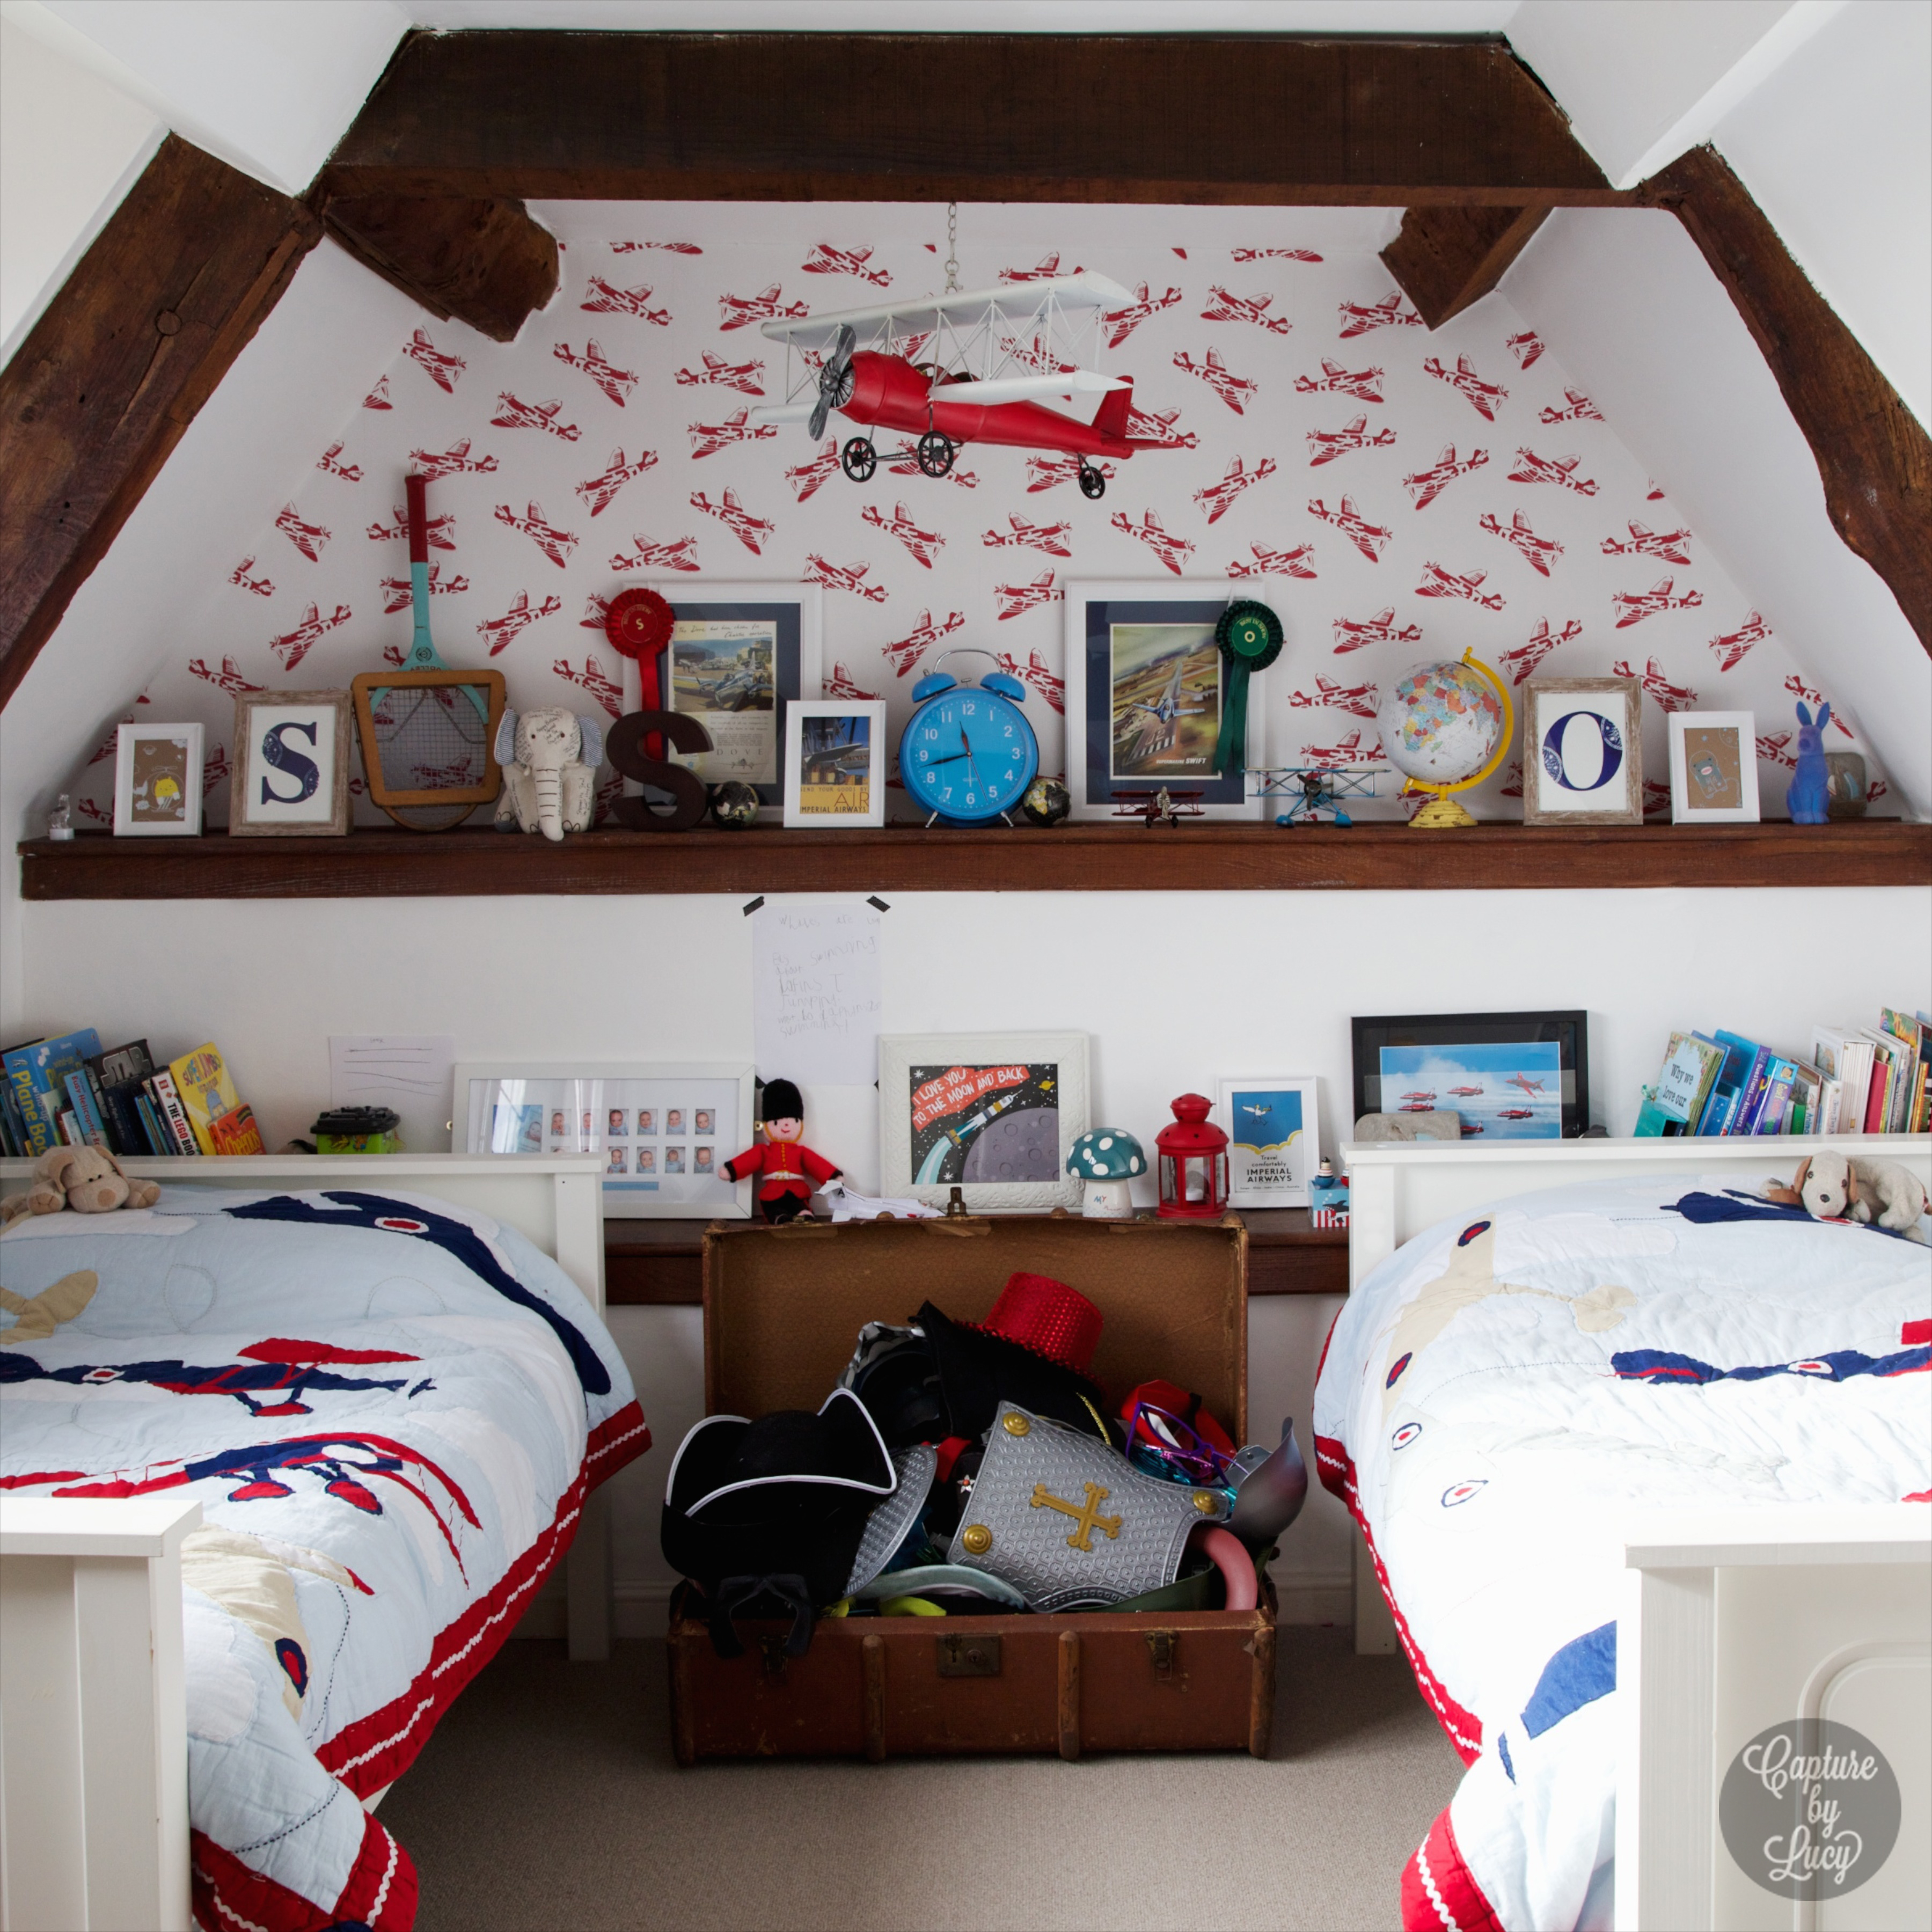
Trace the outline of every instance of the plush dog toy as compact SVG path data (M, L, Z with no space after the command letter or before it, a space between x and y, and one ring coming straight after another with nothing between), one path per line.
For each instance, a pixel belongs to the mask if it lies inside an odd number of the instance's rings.
M1850 1156L1835 1150L1826 1150L1808 1159L1798 1169L1792 1189L1774 1186L1768 1197L1785 1205L1802 1205L1814 1219L1832 1220L1847 1216L1862 1223L1872 1223L1924 1243L1926 1238L1917 1223L1927 1209L1927 1190L1910 1171L1895 1162Z
M155 1182L125 1177L112 1154L94 1146L62 1146L49 1150L35 1162L35 1184L29 1192L0 1201L0 1226L25 1216L50 1214L65 1208L88 1214L110 1211L124 1205L140 1208L148 1207L158 1198L159 1189Z

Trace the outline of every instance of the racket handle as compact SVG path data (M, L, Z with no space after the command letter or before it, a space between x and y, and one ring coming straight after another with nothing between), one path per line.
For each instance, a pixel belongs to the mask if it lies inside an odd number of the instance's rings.
M409 560L412 565L427 563L426 510L426 478L418 472L410 472L406 477L408 526Z

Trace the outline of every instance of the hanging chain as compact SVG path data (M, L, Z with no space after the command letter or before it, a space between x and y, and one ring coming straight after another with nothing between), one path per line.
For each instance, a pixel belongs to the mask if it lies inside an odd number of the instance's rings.
M958 277L958 264L956 259L957 222L957 203L949 202L947 212L949 254L945 266L946 277L945 292L950 295L960 292Z

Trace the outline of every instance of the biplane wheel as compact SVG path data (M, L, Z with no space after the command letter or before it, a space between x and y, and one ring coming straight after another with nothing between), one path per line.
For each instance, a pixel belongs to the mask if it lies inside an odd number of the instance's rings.
M937 479L947 476L953 466L956 448L950 439L943 433L931 429L920 437L916 447L916 462L922 474Z
M846 441L840 452L840 464L848 478L861 484L871 479L877 466L877 454L874 444L866 437L855 436Z
M1098 500L1104 495L1106 485L1105 476L1099 469L1084 463L1078 471L1078 481L1081 493L1089 500Z

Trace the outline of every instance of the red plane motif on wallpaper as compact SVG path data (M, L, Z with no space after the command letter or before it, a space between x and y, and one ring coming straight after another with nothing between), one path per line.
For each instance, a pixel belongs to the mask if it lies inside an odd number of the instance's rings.
M916 444L902 440L886 460L885 466L888 474L902 476L924 476L919 466ZM944 480L950 484L969 489L977 488L979 479L976 472L965 467L956 459ZM1075 460L1075 473L1078 466Z
M1060 257L1058 251L1045 256L1032 268L1002 268L999 272L998 280L1006 284L1019 284L1084 273L1082 266L1064 270L1060 266Z
M443 513L424 519L424 530L427 547L438 550L454 550L455 518L452 513ZM379 520L368 525L365 533L370 542L382 542L406 539L410 532L406 506L392 506L393 524L386 524Z
M404 345L402 352L417 364L445 392L452 393L466 368L466 361L460 356L438 350L424 328L417 328L410 341Z
M860 512L861 520L900 542L919 564L929 569L932 566L933 554L944 545L946 539L940 534L922 529L914 521L902 501L896 504L893 515L888 519L875 506L866 505Z
M880 694L861 687L853 677L842 661L836 661L831 674L822 680L823 694L827 698L854 701L875 701Z
M1379 738L1364 745L1360 728L1356 728L1334 746L1320 746L1304 744L1300 748L1303 758L1312 765L1335 765L1349 763L1380 763L1383 754Z
M580 627L603 632L608 631L608 616L610 600L593 593L587 596L584 614L579 621Z
M1366 718L1375 718L1378 710L1378 686L1371 682L1348 688L1317 673L1316 693L1310 694L1298 690L1291 692L1288 700L1291 708L1335 708Z
M1773 734L1759 735L1756 740L1756 754L1759 759L1795 770L1796 759L1786 750L1793 734L1786 730Z
M396 668L400 669L406 662L407 654L400 645L393 644L384 645L381 654L384 662Z
M574 668L566 658L560 658L552 664L554 674L580 687L602 705L613 718L622 715L622 684L610 679L595 655L589 655L582 670Z
M362 480L364 472L359 464L344 464L340 460L344 446L343 441L338 440L326 450L316 463L316 468L352 484Z
M774 283L756 296L748 298L728 294L720 296L721 330L732 331L772 318L802 319L810 314L809 304L802 301L788 306L782 304L781 285Z
M1653 616L1675 609L1698 608L1703 602L1702 592L1692 589L1679 596L1674 595L1674 578L1668 576L1660 578L1648 592L1613 593L1610 601L1621 613L1615 628L1628 628Z
M1610 675L1620 678L1636 678L1642 689L1666 712L1694 708L1699 694L1691 688L1671 684L1666 678L1657 658L1654 656L1648 658L1645 672L1640 676L1626 661L1618 661L1612 663Z
M1463 575L1433 561L1424 562L1422 581L1413 593L1420 597L1437 598L1467 601L1487 610L1497 610L1504 608L1506 599L1498 593L1483 594L1480 589L1487 574L1478 570Z
M1079 365L1060 359L1054 355L1046 338L1036 334L1024 343L1010 334L1000 338L1000 346L1005 356L1038 374L1058 374L1070 372Z
M1534 672L1544 659L1559 646L1582 634L1582 627L1578 620L1568 620L1561 633L1552 633L1546 616L1540 620L1525 644L1499 653L1499 662L1513 672L1513 683L1520 685Z
M1130 406L1126 431L1129 437L1149 447L1189 450L1198 447L1200 439L1197 431L1182 431L1174 428L1181 412L1178 407L1164 410L1144 410Z
M528 536L548 559L559 568L564 568L579 541L578 536L548 523L539 504L533 500L527 503L526 513L520 518L508 504L498 504L494 511L496 520Z
M272 598L276 590L273 583L266 575L255 577L248 574L255 568L256 559L253 554L244 558L230 574L227 580L232 585L243 588L260 596Z
M1822 694L1805 683L1801 676L1794 673L1786 678L1783 688L1790 694L1808 703L1815 708L1822 706L1826 701ZM1832 722L1845 736L1850 737L1856 736L1851 728L1834 710ZM1761 623L1762 620L1754 611L1751 617Z
M1573 388L1565 387L1566 407L1559 408L1546 404L1540 412L1539 420L1546 425L1571 421L1604 421L1602 415L1589 398Z
M1639 554L1651 556L1677 565L1688 566L1692 562L1688 550L1692 533L1685 527L1663 534L1651 531L1646 524L1633 520L1627 525L1630 536L1628 542L1610 537L1602 540L1601 551L1606 556Z
M1303 248L1239 248L1231 250L1231 260L1238 265L1263 260L1280 260L1310 263L1320 263L1324 258L1317 252Z
M1376 365L1359 371L1349 371L1326 357L1322 360L1323 376L1318 379L1306 376L1297 376L1294 385L1298 393L1346 393L1362 401L1380 405L1384 400L1382 388L1385 371Z
M1305 434L1310 451L1310 466L1321 466L1352 451L1393 446L1397 439L1394 429L1385 427L1372 434L1367 432L1366 414L1358 416L1341 429L1335 431L1310 430Z
M1182 290L1171 285L1162 296L1151 296L1148 284L1144 281L1136 286L1136 301L1129 307L1116 311L1103 319L1102 326L1107 330L1108 346L1118 349L1142 321L1181 301Z
M388 615L410 607L412 589L410 578L389 578L381 580L380 586L384 593L383 611ZM445 579L441 574L441 565L432 562L428 567L428 591L430 596L463 594L471 587L466 578L459 574Z
M1545 352L1545 346L1534 331L1530 330L1507 338L1504 344L1516 358L1520 368L1527 370Z
M998 620L1004 622L1051 602L1064 601L1064 592L1055 588L1055 573L1050 568L1027 585L997 584L993 586L994 596L999 601Z
M1642 813L1646 819L1668 813L1671 808L1670 787L1666 781L1644 780L1642 785Z
M1207 306L1201 313L1202 320L1219 322L1247 322L1279 335L1289 333L1293 324L1287 316L1267 314L1275 298L1272 294L1250 296L1234 296L1219 285L1210 285Z
M754 358L740 364L730 364L708 349L702 353L703 368L697 370L682 367L676 372L676 382L683 386L705 386L729 387L754 397L765 394L760 380L766 364L762 358Z
M1647 480L1646 501L1666 501L1667 494L1663 488L1657 483L1654 478Z
M999 668L1031 686L1055 711L1064 713L1064 680L1049 668L1036 646L1032 648L1028 664L1022 668L1011 656L995 652Z
M1028 494L1036 494L1069 482L1077 481L1082 466L1080 458L1072 455L1037 454L1029 455L1026 460ZM1116 466L1105 463L1094 464L1105 479L1112 480L1116 472Z
M814 494L838 468L837 440L827 440L816 455L803 463L788 467L783 474L793 488L796 502L802 502Z
M322 617L316 603L309 604L302 620L288 633L269 639L269 646L287 670L292 670L322 637L349 621L352 614L350 607L338 604L330 616ZM408 586L405 583L404 604L408 602ZM385 605L388 609L400 608L402 605Z
M1181 572L1184 559L1192 554L1196 547L1192 542L1165 530L1153 508L1144 511L1142 523L1136 524L1125 512L1116 512L1110 520L1112 526L1144 544L1164 566L1178 576Z
M471 755L467 754L442 765L417 764L410 768L420 789L452 789L466 787L476 782Z
M232 656L224 656L220 670L212 670L202 658L190 658L187 668L191 675L211 684L231 696L238 696L265 688L243 677L236 659ZM310 607L312 614L316 607Z
M1523 483L1550 483L1586 496L1595 496L1599 487L1595 479L1580 479L1576 474L1581 459L1574 454L1554 459L1546 459L1525 448L1516 452L1517 469L1510 472L1510 480Z
M501 616L478 622L476 628L479 635L490 640L489 656L498 656L532 624L562 609L562 599L554 594L545 597L540 606L532 608L528 592L520 590L506 611Z
M1520 758L1510 761L1498 784L1498 792L1501 796L1520 798L1523 796L1522 765Z
M1496 407L1508 397L1509 391L1496 384L1486 381L1478 375L1467 354L1459 355L1454 370L1450 370L1436 356L1427 358L1423 364L1424 372L1448 384L1464 396L1486 420L1494 421Z
M326 526L304 521L292 504L286 506L274 519L274 526L289 539L297 550L311 562L319 561L320 553L331 539L332 532Z
M1193 492L1193 500L1204 507L1210 524L1219 520L1245 490L1275 472L1277 466L1272 458L1264 456L1253 470L1245 470L1242 459L1238 455L1232 460L1222 478L1217 482Z
M1352 496L1344 494L1337 508L1331 511L1321 498L1312 500L1307 507L1310 514L1341 530L1372 562L1376 561L1393 534L1389 528L1373 524L1361 516Z
M638 380L636 373L622 369L610 362L595 338L590 338L581 356L573 352L566 342L555 344L552 352L556 358L587 375L605 396L617 406L625 406L629 393Z
M218 785L229 780L232 775L226 746L218 743L205 763L202 776L203 797L210 795Z
M394 406L391 398L388 376L386 374L380 378L363 400L361 406L372 410L388 410Z
M445 452L434 455L421 448L412 449L408 459L428 480L434 481L452 474L468 473L484 474L494 473L498 468L497 459L492 455L471 458L472 440L466 437Z
M603 825L609 820L616 802L622 795L625 781L621 772L614 774L597 788L593 795L592 826Z
M586 298L580 302L580 309L592 313L626 314L660 326L668 326L673 319L668 308L653 310L649 305L653 290L648 284L625 290L601 276L593 275L587 279Z
M640 570L671 569L683 572L698 572L701 568L693 554L697 539L694 536L658 542L639 532L632 536L633 553L620 553L612 556L608 568L618 573ZM603 627L601 616L597 627Z
M1174 366L1204 381L1228 408L1237 414L1244 414L1245 401L1258 393L1258 385L1254 380L1237 376L1226 368L1217 350L1209 348L1204 362L1196 364L1186 351L1178 352L1172 358Z
M853 276L881 289L890 285L891 276L885 268L868 267L874 251L872 248L847 249L824 242L818 243L801 266L801 272Z
M848 592L875 603L886 602L890 592L884 584L865 581L872 566L866 562L848 566L833 565L815 553L807 554L806 578L830 589Z
M1333 620L1332 629L1336 640L1334 654L1343 654L1377 643L1419 644L1423 638L1422 627L1418 623L1397 627L1394 623L1394 607L1389 607L1366 621L1339 617Z
M612 243L613 254L627 254L650 250L661 250L691 256L701 256L704 251L700 245L688 242L678 241L628 240Z
M1393 326L1409 327L1421 326L1421 317L1412 310L1404 310L1400 292L1392 291L1373 305L1366 305L1348 300L1337 304L1342 325L1338 334L1345 340L1382 328Z
M1772 634L1770 628L1759 613L1754 610L1736 632L1718 634L1706 641L1719 658L1720 674L1734 668L1756 644Z
M1546 578L1550 577L1551 562L1564 553L1564 545L1557 540L1537 536L1522 510L1515 511L1511 523L1505 526L1494 513L1486 513L1480 520L1478 527L1510 544L1531 566Z
M1450 482L1486 464L1490 458L1486 450L1473 449L1466 458L1458 460L1454 444L1444 448L1435 465L1404 477L1403 483L1412 495L1414 508L1419 511L1433 502Z
M1058 557L1067 558L1072 555L1067 541L1070 535L1071 522L1064 520L1053 524L1035 524L1012 513L1009 514L1010 530L1004 532L992 528L983 534L982 545L989 548L1028 547Z
M929 610L922 610L919 622L905 637L886 644L882 648L884 653L895 665L898 677L906 676L926 650L965 625L964 612L950 611L944 620L935 622Z
M562 402L554 398L537 404L525 403L510 392L500 392L497 413L489 419L492 426L537 429L570 442L578 440L582 433L578 425L559 421Z
M734 489L725 488L718 502L713 504L704 491L694 492L689 500L691 506L720 520L753 554L761 554L764 544L772 535L776 526L771 520L756 517L743 507Z
M1238 560L1229 564L1227 573L1232 577L1288 576L1310 581L1318 575L1311 562L1313 544L1305 543L1286 550L1276 550L1259 544L1250 544L1251 559L1246 561Z
M734 444L775 438L778 432L775 424L751 423L748 407L742 406L722 423L713 426L694 423L687 427L692 445L692 454L694 459L704 458Z
M625 484L654 467L659 459L655 452L642 449L634 461L626 461L621 446L613 452L610 464L604 471L573 486L574 492L585 503L593 518L609 506Z
M89 765L99 763L107 758L116 755L118 748L118 727L119 724L133 724L136 722L136 712L131 710L115 724L110 727L104 738L88 760ZM136 706L148 704L151 700L144 690L134 701Z

